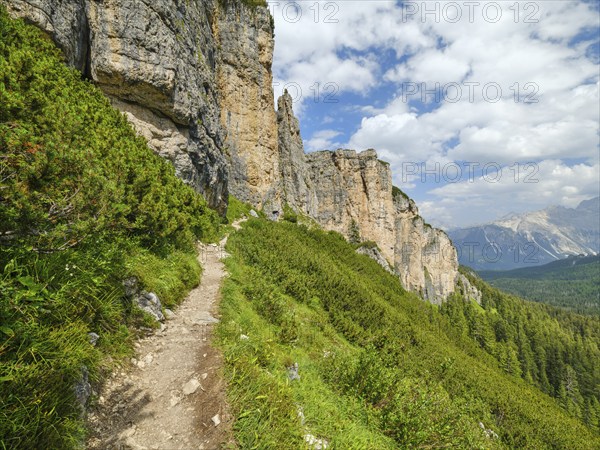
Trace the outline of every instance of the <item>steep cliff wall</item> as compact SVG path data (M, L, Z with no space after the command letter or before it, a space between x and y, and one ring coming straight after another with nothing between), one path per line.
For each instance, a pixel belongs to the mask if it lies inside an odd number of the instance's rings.
M66 61L96 83L121 111L125 113L138 132L145 137L156 152L173 162L178 175L205 195L211 206L225 212L229 186L240 198L259 204L276 195L278 167L276 114L274 110L270 71L273 48L273 30L267 8L248 6L236 1L205 0L198 2L163 0L1 0L13 15L25 18L47 32L64 52Z
M394 257L394 231L395 221L392 194L391 172L388 164L378 160L375 150L368 150L358 153L353 150L338 150L333 152L327 151L306 154L311 181L317 200L317 206L310 216L327 229L334 230L352 238L377 242L383 255L391 262ZM361 236L351 236L358 233Z
M277 122L278 128L278 148L280 164L281 178L280 182L281 188L281 194L290 207L297 211L301 211L312 217L317 213L317 200L316 191L312 186L309 170L304 151L303 142L300 132L299 122L293 112L293 101L290 95L286 91L278 100Z
M285 201L295 209L309 216L326 229L337 231L352 240L373 241L377 244L382 255L398 275L406 288L419 293L431 302L439 303L454 291L458 275L458 265L456 251L445 233L426 224L419 214L415 203L393 186L390 165L378 159L375 150L368 150L358 153L353 150L320 151L305 155L297 119L293 116L291 96L284 94L278 101L279 144L281 175Z
M278 185L280 176L277 137L277 119L274 104L271 67L274 43L271 17L267 9L246 6L239 2L226 2L215 25L215 34L219 48L219 63L217 67L217 78L221 112L220 117L222 125L226 131L225 150L230 165L230 192L241 200L270 208L280 209Z
M396 221L395 226L394 267L395 271L400 277L405 288L418 292L425 298L434 303L438 303L454 291L459 276L458 269L457 253L446 233L427 224L419 214L415 203L397 190L393 197Z

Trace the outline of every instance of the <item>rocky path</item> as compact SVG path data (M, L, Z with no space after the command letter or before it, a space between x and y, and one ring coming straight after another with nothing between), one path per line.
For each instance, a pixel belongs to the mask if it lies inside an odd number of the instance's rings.
M222 261L226 239L219 245L202 246L200 255L203 271L201 284L191 292L160 332L138 342L135 356L130 367L117 372L108 380L99 396L98 404L89 415L89 422L92 432L86 448L97 449L169 450L218 449L231 443L231 418L227 410L224 387L219 371L222 366L222 357L211 345L212 327L219 320L214 317L225 272Z

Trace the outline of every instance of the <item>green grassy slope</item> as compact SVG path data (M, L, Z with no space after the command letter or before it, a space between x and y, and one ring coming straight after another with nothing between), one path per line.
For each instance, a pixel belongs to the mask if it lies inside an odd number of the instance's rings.
M226 262L232 276L225 281L219 337L225 354L230 400L236 418L235 431L242 448L302 448L305 434L326 439L333 448L349 449L422 448L532 448L593 449L600 445L598 434L562 409L556 401L518 377L508 374L496 359L471 339L458 336L447 314L403 290L398 280L368 258L358 254L341 236L292 224L250 220L242 231L230 237L228 250L233 256ZM287 368L298 362L301 380L289 381ZM498 439L485 437L479 421L499 435ZM305 419L303 425L299 415L300 408Z
M122 279L136 275L144 288L156 292L167 306L177 303L198 280L200 275L193 244L197 238L210 239L216 235L221 220L206 207L204 200L177 178L171 165L157 156L137 137L123 116L112 108L101 92L63 64L59 52L47 37L33 27L10 19L0 5L0 269L0 448L63 449L78 447L84 433L81 412L75 401L74 384L81 378L85 365L93 382L109 364L109 357L121 358L130 351L132 325L147 324L147 318L123 299ZM91 330L101 335L96 348L89 343L87 334Z
M482 271L478 274L493 286L505 291L533 301L540 302L585 314L600 314L600 256L591 256L589 257L574 257L554 262L541 266L504 271Z

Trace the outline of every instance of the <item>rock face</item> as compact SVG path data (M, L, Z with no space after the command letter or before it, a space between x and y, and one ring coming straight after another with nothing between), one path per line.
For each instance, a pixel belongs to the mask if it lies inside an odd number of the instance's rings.
M317 206L316 192L312 186L302 140L299 123L293 112L293 100L286 90L278 100L277 122L278 128L278 146L281 175L281 187L282 195L289 206L298 211L303 211L312 217L316 214Z
M67 64L83 72L85 71L89 52L89 30L86 12L86 0L55 1L49 0L12 0L10 1L1 1L14 16L22 17L44 30L63 51Z
M277 119L274 106L271 67L274 43L271 16L266 8L251 8L240 2L226 2L216 24L216 37L220 51L217 69L218 90L221 110L220 115L221 124L226 131L225 150L230 165L230 192L240 200L263 206L268 210L280 210L279 189L279 180L280 176L277 137Z
M391 171L389 165L377 159L375 150L368 150L358 153L353 150L339 150L332 152L326 151L311 153L306 155L311 181L317 200L316 209L309 214L326 229L336 231L355 240L376 242L385 258L393 262L395 242L394 235L395 221L392 191Z
M360 246L356 251L356 253L365 255L377 262L381 266L388 272L394 274L395 272L391 268L387 260L383 256L380 251L378 247L372 247Z
M151 148L174 164L178 175L204 195L211 206L224 213L227 205L230 166L233 174L232 188L241 198L258 203L276 194L268 191L276 184L278 173L276 118L273 103L270 68L273 48L273 31L267 9L246 6L241 2L210 0L199 2L177 2L164 0L2 0L13 15L25 18L47 32L63 51L67 62L96 83L119 110L124 112L137 131L147 139Z
M215 74L217 49L212 30L216 5L211 2L180 2L141 0L87 1L87 18L90 31L89 46L89 77L114 101L114 105L125 113L139 133L146 137L154 150L174 164L178 175L202 193L211 205L222 211L226 209L228 172L222 152L224 133L220 126Z
M394 270L400 277L405 288L419 293L425 298L434 303L439 303L455 290L455 286L459 276L456 250L447 235L441 230L433 228L418 214L418 210L414 202L398 190L394 194L393 198L396 216L394 258Z
M405 288L419 293L431 302L439 303L454 291L458 273L458 264L455 250L445 233L426 224L420 216L414 202L392 186L392 177L389 164L378 160L375 150L368 150L358 153L353 150L324 151L307 154L306 159L316 202L314 209L304 211L326 229L337 231L354 241L372 241L376 243L382 255L400 278Z

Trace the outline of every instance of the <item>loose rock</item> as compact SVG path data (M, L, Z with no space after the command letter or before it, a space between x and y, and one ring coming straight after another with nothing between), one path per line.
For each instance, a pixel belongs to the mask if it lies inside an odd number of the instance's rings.
M294 363L293 365L287 368L288 370L288 377L290 381L299 380L300 380L300 375L298 374L298 370L299 368L298 363Z
M89 332L91 333L88 333L88 340L94 347L100 337L97 333L93 332Z
M165 317L162 312L162 306L157 294L144 292L135 298L135 302L139 308L152 316L158 321L164 321Z
M195 378L193 378L184 385L182 390L185 395L190 395L196 392L197 390L201 385L199 381Z

